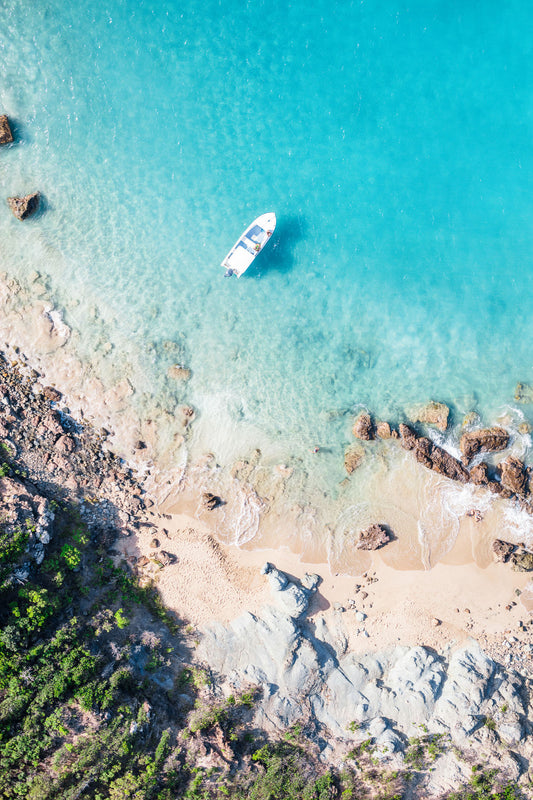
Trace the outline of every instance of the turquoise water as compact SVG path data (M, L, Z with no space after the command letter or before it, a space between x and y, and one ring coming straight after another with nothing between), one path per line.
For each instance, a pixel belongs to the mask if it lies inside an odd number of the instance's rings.
M45 198L45 212L22 226L5 211L0 214L0 251L5 268L17 274L45 267L68 321L84 331L80 347L88 355L97 345L86 308L97 305L117 360L125 353L144 365L138 391L171 407L175 397L197 406L204 430L225 420L248 424L306 462L311 445L331 447L331 484L342 478L342 451L349 438L350 412L363 404L381 416L397 419L408 404L433 398L451 403L459 415L474 408L488 419L512 400L515 381L533 381L533 279L532 118L530 10L526 2L313 2L87 2L5 0L0 10L0 105L15 121L18 144L0 152L0 184L4 195L40 188ZM269 245L242 280L223 280L219 263L239 234L255 216L274 209L279 225ZM164 376L168 365L178 360L189 365L194 375L187 388L175 393ZM74 296L84 301L76 310L68 305Z

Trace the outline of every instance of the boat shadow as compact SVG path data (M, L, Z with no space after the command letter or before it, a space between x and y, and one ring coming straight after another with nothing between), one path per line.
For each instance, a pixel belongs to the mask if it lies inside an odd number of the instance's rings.
M300 216L285 216L277 225L271 241L261 256L260 269L249 270L242 278L253 278L262 277L268 273L275 271L282 273L289 273L295 265L294 249L298 242L305 236L305 223Z

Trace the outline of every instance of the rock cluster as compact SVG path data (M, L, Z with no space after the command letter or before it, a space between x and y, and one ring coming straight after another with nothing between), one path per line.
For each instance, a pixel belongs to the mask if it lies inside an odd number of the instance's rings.
M82 503L81 512L86 521L93 520L104 527L117 527L125 534L131 533L137 526L135 515L144 508L143 490L128 467L104 446L106 434L92 429L89 425L82 426L70 417L67 410L56 406L61 399L61 393L53 387L42 385L39 381L40 375L22 362L11 362L0 352L0 442L16 456L17 469L30 477L31 484L25 481L26 490L32 489L38 493L51 495L51 474L54 478L54 497L58 502L67 499ZM92 501L97 494L100 503L83 502L87 498Z

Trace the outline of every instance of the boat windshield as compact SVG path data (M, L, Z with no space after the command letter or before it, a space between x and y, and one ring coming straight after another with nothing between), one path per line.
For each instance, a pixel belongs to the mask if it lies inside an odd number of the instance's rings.
M258 225L254 225L247 234L247 238L257 243L262 243L265 237L265 231Z

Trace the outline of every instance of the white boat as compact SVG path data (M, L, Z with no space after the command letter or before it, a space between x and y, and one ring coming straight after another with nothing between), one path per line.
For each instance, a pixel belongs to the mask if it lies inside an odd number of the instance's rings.
M258 217L244 232L220 265L226 269L225 278L234 275L240 277L248 268L267 243L275 229L276 223L276 217L274 212L268 212Z

